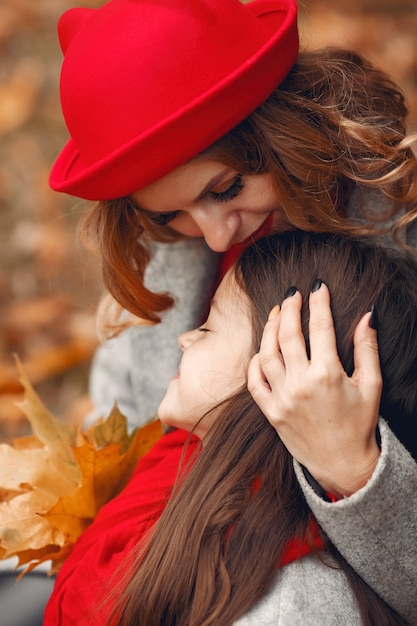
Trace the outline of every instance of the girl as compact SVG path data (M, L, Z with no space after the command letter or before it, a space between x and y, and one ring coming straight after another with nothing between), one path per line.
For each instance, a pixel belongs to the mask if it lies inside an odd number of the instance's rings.
M165 504L165 494L160 493L159 510L144 511L148 480L160 459L155 451L142 461L125 491L102 510L90 529L85 532L61 570L45 618L45 624L195 625L266 624L329 626L336 623L386 626L417 624L416 586L417 476L417 377L417 297L414 287L417 265L415 258L391 252L370 242L329 234L308 234L297 231L268 237L250 246L219 286L204 326L181 335L179 341L183 354L178 374L173 378L158 411L164 423L194 432L178 483L157 524L149 531ZM329 419L333 397L323 397L321 416L308 412L290 416L279 410L279 402L285 407L301 360L305 359L307 377L324 350L328 357L327 366L337 373L345 368L343 397L338 402L346 409L330 427L332 435L311 453L310 431ZM273 392L267 377L279 378L280 397L267 421L245 385L249 365L249 388L256 399ZM379 406L380 382L371 374L379 355L376 348L376 324L383 384L382 399ZM364 394L368 411L357 412L357 401ZM335 333L328 315L329 291L331 296ZM405 534L397 525L403 515L408 522ZM336 343L341 362L333 358L332 343ZM373 567L373 552L378 552L378 568ZM179 431L168 435L174 445ZM279 315L275 303L283 302ZM269 312L273 308L262 339Z

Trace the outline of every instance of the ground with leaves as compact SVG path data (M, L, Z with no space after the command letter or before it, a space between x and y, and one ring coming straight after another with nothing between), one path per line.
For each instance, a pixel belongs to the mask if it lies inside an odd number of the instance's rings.
M13 352L19 355L31 380L45 404L67 423L81 423L89 407L86 385L89 363L97 343L94 321L94 313L101 287L95 264L76 243L75 227L86 208L83 203L49 191L47 181L50 165L67 137L59 109L58 86L61 55L55 33L56 21L64 10L79 5L97 7L102 3L94 0L2 0L0 7L0 364L0 440L6 441L28 432L29 425L17 401L21 400L23 391L13 359ZM302 44L310 47L325 44L347 45L363 51L398 80L407 94L412 108L411 125L417 129L417 8L414 0L334 0L330 3L323 0L304 0L300 3Z

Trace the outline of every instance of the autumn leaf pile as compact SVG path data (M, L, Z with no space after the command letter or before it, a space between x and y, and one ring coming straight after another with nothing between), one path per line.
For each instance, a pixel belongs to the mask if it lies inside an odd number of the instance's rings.
M0 560L14 556L18 557L18 566L26 565L25 573L45 561L52 561L51 573L56 572L71 550L74 543L82 532L90 525L100 508L123 489L132 473L139 458L149 450L162 434L160 422L154 421L128 435L126 418L115 407L107 419L83 432L58 420L45 408L30 383L19 362L18 364L21 380L25 390L25 397L21 407L32 427L33 435L16 439L14 445L0 444Z

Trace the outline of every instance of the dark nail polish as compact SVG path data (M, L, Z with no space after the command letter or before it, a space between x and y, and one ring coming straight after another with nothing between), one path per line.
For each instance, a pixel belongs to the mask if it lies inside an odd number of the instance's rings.
M297 291L297 287L293 285L294 286L289 287L289 289L285 292L284 299L294 296Z
M372 329L377 330L378 326L378 317L375 305L373 305L371 309L371 315L369 321L369 325Z
M319 278L317 278L314 282L311 288L311 293L312 293L319 290L322 284L322 280Z

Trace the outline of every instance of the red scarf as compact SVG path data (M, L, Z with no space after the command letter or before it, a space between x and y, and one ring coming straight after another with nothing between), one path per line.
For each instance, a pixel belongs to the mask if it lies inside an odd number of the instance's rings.
M45 613L43 626L101 626L109 616L109 604L104 601L118 579L117 573L137 544L161 516L177 477L181 459L187 462L194 453L199 442L197 437L190 437L189 433L182 430L176 430L162 438L145 457L141 459L129 483L123 491L100 510L92 525L82 534L61 569ZM309 553L312 549L309 543L294 539L289 542L279 565L283 566ZM315 547L323 548L316 523L312 521L311 532Z

